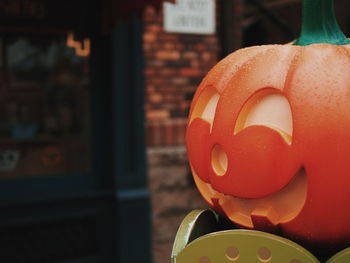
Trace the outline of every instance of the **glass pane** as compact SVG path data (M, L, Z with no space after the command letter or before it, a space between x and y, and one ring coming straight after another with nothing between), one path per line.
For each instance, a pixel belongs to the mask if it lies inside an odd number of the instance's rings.
M16 36L0 37L0 178L14 178L34 176L45 176L61 174L81 174L90 170L89 129L89 94L88 89L89 61L87 53L77 55L79 47L84 48L79 41L77 47L73 48L67 46L66 36L51 36L23 35L17 34Z

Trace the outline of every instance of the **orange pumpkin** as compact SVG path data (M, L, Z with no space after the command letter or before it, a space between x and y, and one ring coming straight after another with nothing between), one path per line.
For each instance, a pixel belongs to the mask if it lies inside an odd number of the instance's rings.
M326 246L338 249L350 244L350 190L350 47L348 39L344 37L335 21L331 0L304 0L304 22L301 36L296 44L256 46L238 50L221 61L208 73L197 90L191 107L186 137L189 160L196 184L203 197L212 208L228 218L239 226L271 232L280 231L286 236L305 244L319 247ZM315 29L315 19L320 25L333 24L331 28L323 27L323 38ZM331 12L326 21L317 14ZM328 30L333 30L333 37L329 38ZM310 19L310 12L315 12Z

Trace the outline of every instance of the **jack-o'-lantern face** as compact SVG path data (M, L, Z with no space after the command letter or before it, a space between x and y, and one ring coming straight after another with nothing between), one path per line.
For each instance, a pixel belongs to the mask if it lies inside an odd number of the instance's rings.
M315 243L350 241L350 231L347 226L350 219L350 208L348 204L350 197L350 160L350 47L346 45L341 47L325 44L318 44L304 47L288 45L277 45L254 47L240 50L227 57L213 68L202 82L196 93L191 107L186 138L189 159L196 185L209 205L232 221L241 226L263 230L272 231L278 228L288 235L305 240L313 239Z

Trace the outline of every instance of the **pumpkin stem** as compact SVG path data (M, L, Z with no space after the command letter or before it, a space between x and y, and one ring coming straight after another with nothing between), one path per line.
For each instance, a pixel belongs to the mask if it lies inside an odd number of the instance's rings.
M318 43L327 43L331 44L340 45L349 44L350 40L346 37L338 25L334 10L334 5L333 0L303 0L303 5L302 28L300 36L298 40L293 44L303 46Z

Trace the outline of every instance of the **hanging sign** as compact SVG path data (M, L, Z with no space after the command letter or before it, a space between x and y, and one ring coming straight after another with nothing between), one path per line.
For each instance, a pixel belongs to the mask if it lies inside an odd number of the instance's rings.
M176 3L164 3L164 29L166 32L181 33L204 34L215 34L215 0L177 0Z

